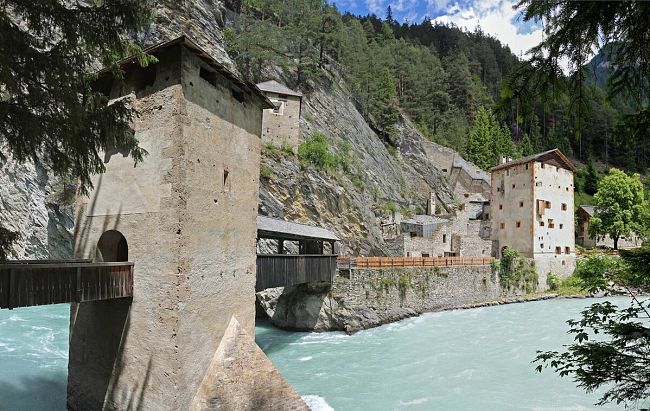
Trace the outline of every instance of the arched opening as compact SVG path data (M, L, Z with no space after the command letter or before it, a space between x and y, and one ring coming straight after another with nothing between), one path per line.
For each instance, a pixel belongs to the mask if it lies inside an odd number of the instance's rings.
M114 230L110 230L103 233L98 242L96 256L96 261L101 262L119 262L128 261L128 244L124 236L118 231Z

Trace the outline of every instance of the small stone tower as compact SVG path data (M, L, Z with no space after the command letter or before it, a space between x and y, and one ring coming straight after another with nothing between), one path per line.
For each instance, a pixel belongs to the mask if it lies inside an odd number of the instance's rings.
M295 151L300 143L300 121L302 94L292 90L285 86L273 80L270 80L257 85L260 90L271 100L274 106L272 109L265 109L263 113L262 134L262 141L265 143L270 143L278 147L289 146Z
M238 375L214 387L211 374L230 377L222 359L225 354L242 374L239 353L249 362L261 352L255 345L242 342L241 335L254 336L256 264L256 221L258 196L262 110L274 106L256 87L240 80L184 36L147 50L159 61L142 69L131 58L123 61L124 79L114 79L107 70L100 77L96 85L113 99L130 97L139 113L133 124L138 141L148 154L138 167L119 147L105 153L106 172L95 177L91 195L79 199L75 235L75 256L103 261L134 261L134 298L71 305L68 404L69 409L189 409L212 395L227 408L246 408L246 401L260 401L240 394L234 399L222 397L233 381L255 381L254 377ZM269 388L278 371L257 369Z

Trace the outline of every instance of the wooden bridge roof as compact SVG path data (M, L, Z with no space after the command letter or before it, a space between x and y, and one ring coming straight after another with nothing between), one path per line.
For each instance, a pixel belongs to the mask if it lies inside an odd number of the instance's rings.
M341 240L335 234L325 228L299 223L258 215L257 222L258 238L293 240L314 240L337 241Z

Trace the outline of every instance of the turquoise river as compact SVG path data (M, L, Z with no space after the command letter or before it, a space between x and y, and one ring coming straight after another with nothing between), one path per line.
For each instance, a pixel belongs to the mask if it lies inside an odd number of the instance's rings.
M596 408L597 393L588 395L576 388L570 379L559 377L549 371L537 373L531 363L537 349L556 349L572 340L566 333L566 319L577 317L582 309L595 300L563 299L428 314L348 336L342 333L301 333L280 331L265 323L257 324L257 343L314 410L615 410L624 408L611 405ZM68 305L51 306L0 311L0 410L64 410L67 366ZM629 299L615 298L616 304L626 305Z

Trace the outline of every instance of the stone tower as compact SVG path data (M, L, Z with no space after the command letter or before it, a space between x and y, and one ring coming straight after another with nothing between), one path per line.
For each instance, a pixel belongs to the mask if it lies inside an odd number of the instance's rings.
M265 109L263 113L262 136L263 143L270 143L278 147L289 146L295 153L300 142L300 118L301 112L302 94L291 89L271 79L256 86L270 99L274 106L272 109Z
M222 364L214 359L223 356L225 340L254 335L256 263L255 251L262 110L274 106L255 86L243 82L186 38L182 37L148 49L159 61L143 69L130 59L123 62L125 77L119 81L105 71L96 86L110 95L111 99L130 97L139 113L133 125L141 146L149 152L144 161L136 167L126 153L116 148L105 153L106 173L96 176L90 196L79 199L75 232L75 253L77 257L108 261L134 261L134 299L74 304L71 309L68 403L69 409L190 409L200 391L219 397L210 387L210 372L223 374ZM243 348L240 338L237 350L255 352L254 342ZM236 408L243 407L222 396L218 401ZM225 382L219 389L229 388Z

